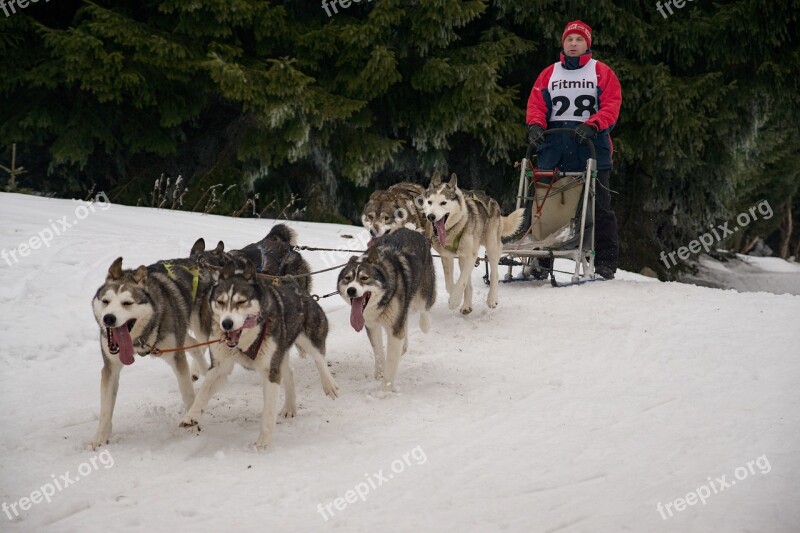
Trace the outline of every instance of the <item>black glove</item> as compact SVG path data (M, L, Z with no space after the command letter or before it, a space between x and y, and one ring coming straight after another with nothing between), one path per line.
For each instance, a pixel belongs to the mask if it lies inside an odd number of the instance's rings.
M574 135L575 139L580 143L584 143L589 139L595 139L597 135L598 131L595 127L588 124L584 123L575 128Z
M544 129L540 126L535 124L528 126L528 139L529 143L538 146L544 139Z

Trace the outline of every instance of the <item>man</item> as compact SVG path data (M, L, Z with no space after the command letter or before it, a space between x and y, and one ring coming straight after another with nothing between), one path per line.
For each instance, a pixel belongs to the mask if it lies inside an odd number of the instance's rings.
M538 159L537 167L547 170L558 168L567 172L584 171L590 150L584 143L590 139L596 148L598 172L597 181L595 233L596 241L595 265L597 274L606 279L613 279L618 265L619 247L616 217L610 205L609 178L612 167L612 142L609 134L617 121L622 100L621 88L616 75L607 65L591 58L592 29L579 19L567 24L562 35L562 50L559 62L549 66L540 73L531 91L527 106L528 141L537 146ZM575 131L571 134L562 133L545 136L544 131L551 128L569 128Z

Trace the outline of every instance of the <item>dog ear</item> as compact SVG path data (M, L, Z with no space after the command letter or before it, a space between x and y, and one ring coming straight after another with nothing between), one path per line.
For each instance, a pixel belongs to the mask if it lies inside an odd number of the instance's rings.
M373 246L368 249L367 256L367 261L373 263L374 263L378 262L379 258L378 252L376 247Z
M190 252L190 257L194 257L199 254L205 252L205 242L203 238L199 238L194 244Z
M448 185L452 188L457 188L457 176L454 172L451 176L451 177L450 181Z
M112 281L117 280L121 278L123 274L122 270L122 266L123 258L119 257L110 265L107 276L107 281Z
M136 283L140 285L146 280L148 274L146 266L142 265L137 268L137 269L134 273L133 278Z
M254 279L256 274L256 269L254 265L250 260L246 260L243 273L244 277L247 281Z
M220 276L220 271L213 269L211 272L211 278L214 284L217 284L219 280Z
M441 176L440 171L436 170L433 175L431 179L430 186L435 187L440 185L441 183Z
M220 240L214 250L214 252L218 254L223 252L224 250L224 242Z
M235 275L235 263L232 261L227 261L223 267L222 272L222 278L227 279Z

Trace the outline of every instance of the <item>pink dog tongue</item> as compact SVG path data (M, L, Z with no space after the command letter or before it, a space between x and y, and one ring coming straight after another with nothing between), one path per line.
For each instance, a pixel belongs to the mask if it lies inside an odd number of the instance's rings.
M119 353L118 355L121 363L125 365L129 365L133 364L135 360L132 340L130 334L126 325L125 325L111 329L114 338L114 342L119 346Z
M441 219L435 222L436 231L439 243L443 247L445 246L446 238L446 231L445 226L446 220L443 216Z
M365 296L363 296L356 298L351 298L351 309L350 322L352 327L358 332L362 330L365 324L365 320L363 314L363 304Z

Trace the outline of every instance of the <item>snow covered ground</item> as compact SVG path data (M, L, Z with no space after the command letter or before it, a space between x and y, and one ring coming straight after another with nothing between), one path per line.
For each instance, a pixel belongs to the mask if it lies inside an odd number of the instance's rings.
M778 294L789 294L800 295L800 264L786 261L777 257L759 257L737 254L735 259L722 262L702 253L694 263L697 268L697 273L683 275L681 281L701 286L717 288L732 288L741 292L756 292L763 291Z
M110 205L92 211L78 202L0 193L0 249L17 254L0 260L0 481L0 531L564 531L750 531L795 532L800 530L800 357L800 296L734 292L656 281L622 272L617 280L559 289L522 282L500 287L500 307L490 312L483 303L487 290L475 271L476 310L467 318L447 309L441 277L431 332L424 336L413 320L409 352L401 360L397 393L384 398L372 377L373 357L365 334L350 329L346 304L336 296L321 302L329 318L328 359L341 391L335 402L324 396L312 361L291 356L298 388L299 416L278 424L273 449L261 455L254 451L262 403L259 377L238 368L210 404L199 434L178 428L183 409L173 374L163 362L141 358L123 372L110 445L93 452L85 447L97 426L101 357L90 303L111 262L121 254L129 267L187 254L197 236L235 248L264 237L273 221L237 219ZM344 234L359 235L356 227L292 222L305 246L351 246ZM335 289L336 270L314 278L314 291L323 294ZM54 235L48 245L26 250L21 246L49 228ZM331 258L317 252L303 253L315 269L333 265Z

